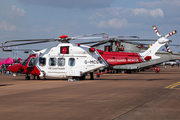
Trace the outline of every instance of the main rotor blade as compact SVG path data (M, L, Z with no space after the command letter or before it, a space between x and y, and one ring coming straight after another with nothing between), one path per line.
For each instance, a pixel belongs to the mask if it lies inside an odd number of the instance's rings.
M6 47L19 46L24 45L35 44L39 43L52 42L50 41L41 41L37 42L33 42L27 43L16 44L12 45L14 44L10 45L2 46L0 48Z
M102 35L109 35L106 33L99 33L101 34L96 34L84 35L75 37L65 38L58 38L44 39L32 39L18 40L12 40L6 41L3 43L2 44L10 43L15 42L23 42L38 41L42 42L47 41L45 42L50 41L48 42L54 41L58 41L65 42L63 41L69 42L69 40L82 39L95 39L104 38L102 37L91 37L89 36ZM35 43L36 42L32 43L35 44ZM88 38L89 37L91 38Z
M180 46L180 45L172 44L168 44L168 46L178 46L176 47Z
M96 41L88 42L84 42L79 44L88 44L97 43L93 45L91 45L91 47L95 47L106 43L109 42L124 42L131 43L134 41L158 41L154 39L111 39L109 40ZM145 45L150 45L148 44L142 44ZM130 42L131 40L132 42Z
M105 41L109 42L107 41L119 41L123 42L130 41L158 41L154 39L112 39L108 40L105 40L99 41L85 42L79 44L88 44L100 42Z
M128 41L156 41L158 40L152 39L121 39L119 40Z
M101 33L97 34L92 34L79 36L73 37L68 38L68 40L80 39L81 37L83 40L83 37L87 37L99 35L108 35L108 33ZM102 36L101 38L103 38Z
M114 38L140 38L137 36L109 36L109 39Z
M101 42L103 41L93 41L91 42L84 42L79 44L88 44Z
M110 41L103 41L96 44L90 46L92 47L95 47L106 43Z
M53 39L33 39L19 40L14 40L6 41L3 43L1 44L5 44L11 42L21 42L34 41L61 41L61 39L55 39L51 38Z
M9 49L5 49L2 51L7 52L18 51L22 51L27 52L28 50L28 52L33 50L31 49L15 49L17 50ZM39 51L40 50L36 50L32 49L35 51Z

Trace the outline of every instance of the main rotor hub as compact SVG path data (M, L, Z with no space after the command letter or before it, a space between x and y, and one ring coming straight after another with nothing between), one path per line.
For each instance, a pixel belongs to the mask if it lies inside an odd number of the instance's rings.
M61 35L63 36L59 36L59 38L64 38L62 39L67 38L69 37L66 35Z
M161 44L163 44L169 41L169 39L164 38L166 37L162 37L158 39L158 42Z

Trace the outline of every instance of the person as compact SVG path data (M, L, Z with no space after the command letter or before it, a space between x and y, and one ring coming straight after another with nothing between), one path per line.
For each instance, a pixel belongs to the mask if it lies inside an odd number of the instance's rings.
M117 46L115 51L118 51L116 52L120 51L124 51L124 46L122 45L119 46L119 43L116 43L116 47Z
M177 65L179 68L179 61L177 61Z
M5 66L4 62L1 66L2 74L6 73L5 72Z
M5 66L5 70L7 71L7 69L9 66L7 63Z
M106 52L109 52L110 51L109 46L106 46L105 49Z
M116 47L115 51L117 51L118 53L119 49L119 42L116 42Z

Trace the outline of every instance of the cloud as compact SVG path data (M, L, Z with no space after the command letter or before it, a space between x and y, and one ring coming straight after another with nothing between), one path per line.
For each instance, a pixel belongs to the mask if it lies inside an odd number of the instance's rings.
M139 2L139 5L145 7L153 8L157 8L158 6L158 8L168 6L180 6L180 4L179 0L160 0L162 1L148 2L142 2L144 1Z
M17 29L18 28L14 25L11 25L11 24L5 21L2 21L0 24L0 30L11 31L16 31Z
M113 1L114 0L18 0L19 2L29 5L34 5L49 6L53 7L66 8L79 8L83 9L92 8L100 8L109 7L110 5Z
M160 18L164 19L164 14L163 10L159 8L151 10L146 9L142 8L131 9L131 8L113 7L111 8L107 8L97 9L92 12L93 14L88 18L91 20L90 24L95 25L99 28L126 28L134 25L135 27L137 24L144 23L146 20L146 23L151 22L152 22L152 19L157 22Z
M138 4L143 7L145 8L149 8L152 9L157 8L161 9L164 13L164 16L169 19L178 18L176 17L180 16L180 11L179 13L180 9L180 4L179 0L160 0L162 1L148 2L139 2Z
M123 12L124 8L118 7L113 7L111 8L107 8L97 9L92 12L93 14L88 18L93 19L99 17L104 19L107 18L117 17L120 18Z
M164 12L160 9L149 10L141 8L134 9L126 8L114 7L112 8L105 8L96 10L92 13L95 13L88 18L93 19L94 19L98 17L105 19L106 18L128 18L132 17L131 18L139 16L144 17L152 17L156 18L158 17L162 17L164 16Z
M11 9L11 12L10 12L13 18L13 16L20 16L25 17L26 15L25 16L26 12L24 9L17 8L14 4Z
M132 9L132 13L135 15L144 15L144 16L148 15L154 17L154 18L159 17L163 17L164 15L163 11L160 9L151 10L141 9L137 8L139 9Z
M127 25L129 23L125 20L127 19L122 19L122 20L115 18L116 19L111 19L107 21L100 21L100 23L98 25L99 28L121 28Z

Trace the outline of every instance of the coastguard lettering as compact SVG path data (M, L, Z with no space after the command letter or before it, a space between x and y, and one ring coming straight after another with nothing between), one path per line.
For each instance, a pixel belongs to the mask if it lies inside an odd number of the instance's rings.
M139 60L137 59L107 59L107 62L139 62Z
M137 59L128 59L128 62L139 62L139 60Z
M107 62L126 62L126 59L107 59Z

